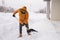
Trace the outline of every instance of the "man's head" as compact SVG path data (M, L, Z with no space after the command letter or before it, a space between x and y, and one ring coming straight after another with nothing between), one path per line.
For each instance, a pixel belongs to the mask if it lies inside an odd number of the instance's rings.
M20 9L21 13L25 14L27 9L26 6L24 6Z

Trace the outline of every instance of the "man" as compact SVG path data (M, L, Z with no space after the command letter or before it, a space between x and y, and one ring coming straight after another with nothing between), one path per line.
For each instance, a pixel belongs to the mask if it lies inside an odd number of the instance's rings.
M26 6L23 6L23 7L15 11L14 10L13 17L15 17L15 14L18 13L19 13L19 34L20 32L19 37L22 37L22 26L24 26L25 25L27 29L27 33L29 36L30 34L28 31L29 30L28 23L28 16L29 18L28 12Z

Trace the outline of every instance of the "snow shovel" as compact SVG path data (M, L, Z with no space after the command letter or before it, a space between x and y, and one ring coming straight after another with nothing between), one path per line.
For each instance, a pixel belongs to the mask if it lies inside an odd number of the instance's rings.
M29 33L34 32L39 32L34 29L30 29L26 31Z

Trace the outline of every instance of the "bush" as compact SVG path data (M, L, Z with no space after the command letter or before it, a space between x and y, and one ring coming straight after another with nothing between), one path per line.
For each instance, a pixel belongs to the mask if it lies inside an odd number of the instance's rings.
M15 10L13 8L9 7L0 6L0 12L13 12Z

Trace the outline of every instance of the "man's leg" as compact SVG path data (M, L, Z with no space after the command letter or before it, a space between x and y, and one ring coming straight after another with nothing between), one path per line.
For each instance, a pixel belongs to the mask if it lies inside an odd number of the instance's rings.
M30 35L29 31L29 27L28 24L26 24L27 32L28 35Z
M19 33L20 33L19 37L22 37L22 26L23 26L20 22L19 27Z

